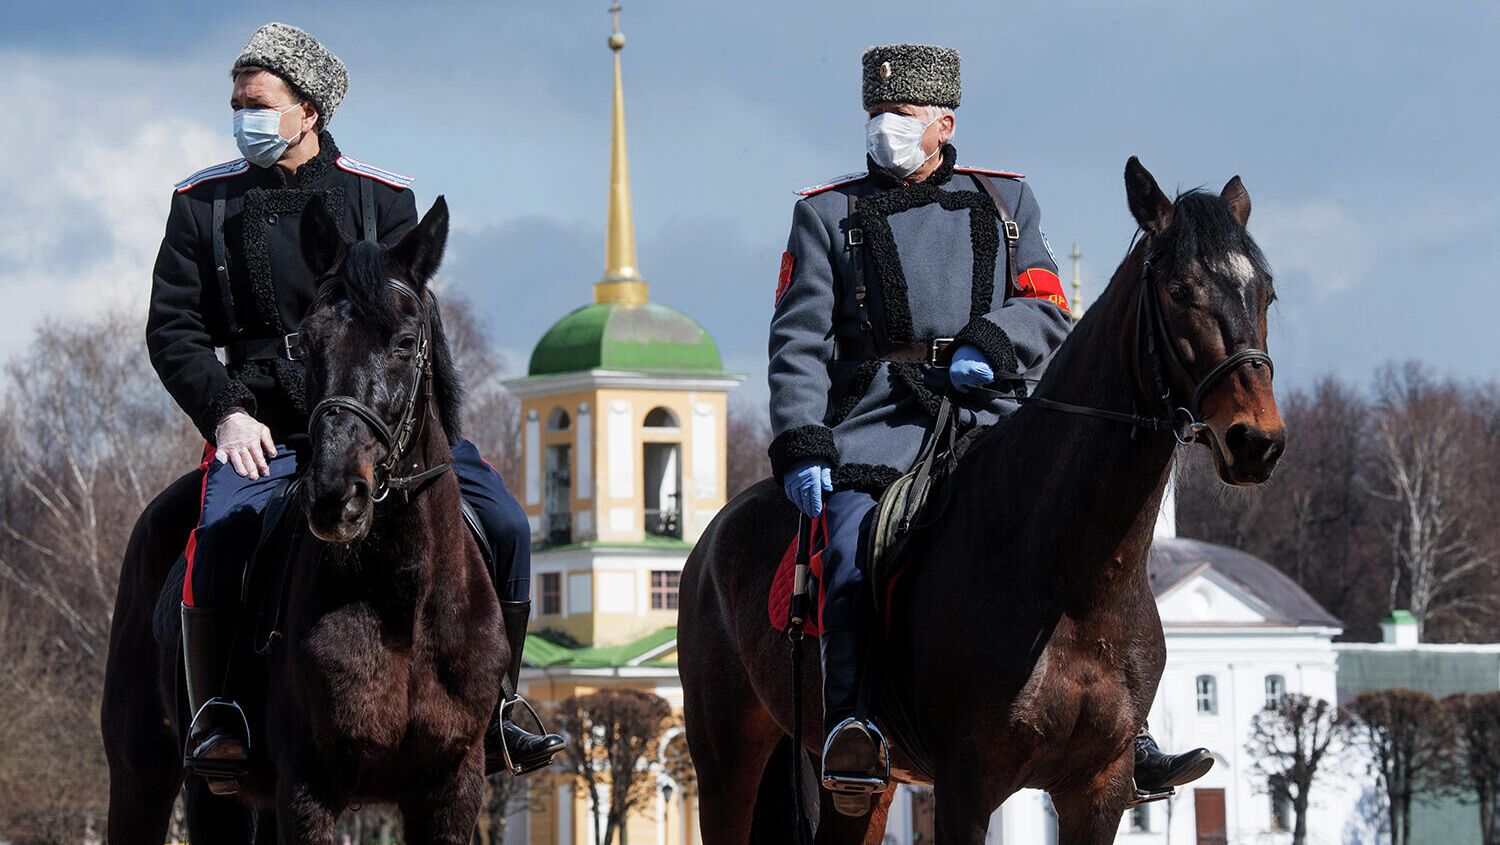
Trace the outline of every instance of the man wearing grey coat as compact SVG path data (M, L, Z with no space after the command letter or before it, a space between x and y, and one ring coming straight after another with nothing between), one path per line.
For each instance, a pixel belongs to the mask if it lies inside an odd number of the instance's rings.
M1015 399L973 391L994 381L995 373L1025 373L1043 363L1064 338L1072 322L1052 255L1040 228L1040 205L1019 173L959 166L951 139L960 98L959 55L950 49L926 44L873 47L863 55L863 103L866 113L867 168L798 192L788 247L782 259L769 342L773 472L795 505L811 518L826 512L828 544L823 556L824 600L821 617L826 741L823 756L823 783L839 792L884 789L886 749L878 729L857 708L861 638L870 628L870 604L859 568L860 538L880 491L911 466L925 441L943 394L952 396L964 424L994 424L1017 408ZM1139 747L1137 780L1164 784L1184 763L1151 745L1143 772Z

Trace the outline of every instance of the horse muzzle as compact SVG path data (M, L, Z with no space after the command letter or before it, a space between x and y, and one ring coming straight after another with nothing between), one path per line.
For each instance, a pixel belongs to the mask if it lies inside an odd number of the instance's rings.
M1210 436L1214 438L1213 449L1217 469L1221 480L1233 486L1253 486L1263 483L1269 479L1285 450L1286 435L1284 426L1269 431L1249 422L1239 421L1232 424L1220 434L1216 429Z
M366 478L357 475L327 483L309 482L305 488L304 506L310 530L320 539L330 543L347 544L360 540L367 534L373 517L374 503L371 493L371 483Z

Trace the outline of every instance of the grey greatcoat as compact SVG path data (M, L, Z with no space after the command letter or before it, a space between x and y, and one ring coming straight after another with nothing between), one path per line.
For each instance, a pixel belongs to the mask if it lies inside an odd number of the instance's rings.
M908 185L875 168L799 192L771 324L769 378L773 440L769 452L777 480L802 461L819 458L834 467L834 488L878 491L911 466L921 448L940 394L947 389L946 360L964 343L978 347L997 370L1023 372L1043 361L1062 341L1071 325L1054 260L1041 233L1039 204L1019 175L957 167L952 145L943 148L944 163L924 182ZM972 399L965 402L971 420L990 425L1015 409L1010 399ZM898 348L909 350L936 339L950 339L931 363L890 360ZM988 179L1013 219L1015 268L1007 268L1006 226L982 179ZM862 281L867 296L863 313L854 291ZM855 272L855 260L862 262L863 276Z

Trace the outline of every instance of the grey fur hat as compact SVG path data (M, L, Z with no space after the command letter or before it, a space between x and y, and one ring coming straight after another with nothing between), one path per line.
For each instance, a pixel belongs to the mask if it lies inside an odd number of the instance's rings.
M298 93L312 100L319 113L319 130L329 122L347 92L348 78L345 66L340 59L305 31L285 23L270 22L256 30L232 66L231 75L242 67L253 66L262 67L282 78Z
M907 45L875 46L866 50L862 57L863 72L862 87L863 105L867 109L876 104L890 102L941 106L956 108L961 103L960 54L954 49L932 45Z

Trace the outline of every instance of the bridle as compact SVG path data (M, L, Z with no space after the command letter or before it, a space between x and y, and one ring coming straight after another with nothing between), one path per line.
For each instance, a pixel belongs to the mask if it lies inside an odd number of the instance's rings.
M386 454L373 468L372 502L384 502L392 489L401 492L404 500L409 501L411 493L450 470L452 463L438 464L418 473L403 476L394 474L398 466L404 462L419 439L427 417L431 412L431 398L433 394L431 334L428 300L405 282L392 278L386 281L387 287L412 300L418 308L419 320L417 347L413 361L411 381L399 420L393 431L373 408L351 396L337 395L324 398L311 411L309 426L315 445L320 422L324 417L348 412L363 421L386 450ZM418 414L419 399L426 399L426 413Z
M1143 242L1141 280L1137 309L1135 349L1138 355L1142 345L1151 363L1153 383L1158 397L1169 412L1167 417L1157 417L1078 405L1042 397L1006 394L1000 391L976 388L982 392L1051 410L1125 423L1137 429L1171 431L1178 442L1185 445L1199 440L1208 427L1202 420L1202 403L1213 390L1234 371L1246 364L1258 368L1263 365L1274 374L1274 363L1266 351L1258 348L1246 348L1231 354L1217 364L1200 380L1194 379L1191 372L1182 361L1167 327L1152 271L1152 243L1149 233ZM1190 386L1191 393L1185 402L1177 402L1166 374L1168 362ZM996 380L1029 381L1019 373L995 373Z

